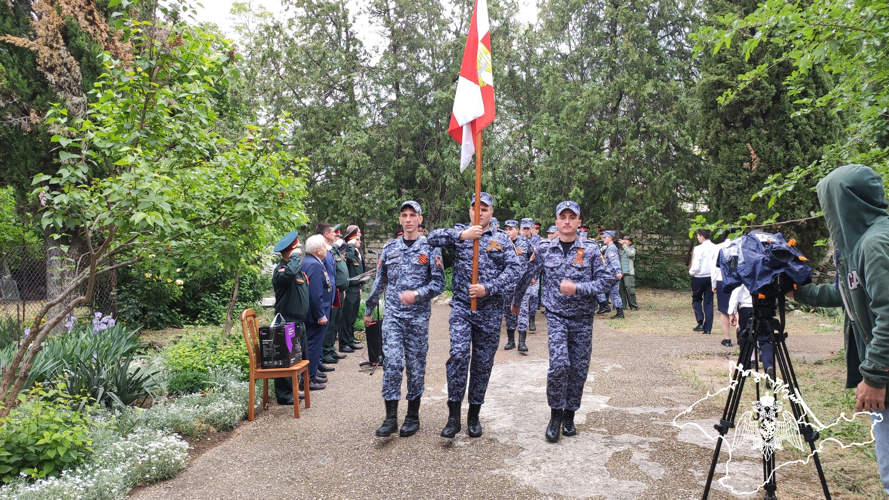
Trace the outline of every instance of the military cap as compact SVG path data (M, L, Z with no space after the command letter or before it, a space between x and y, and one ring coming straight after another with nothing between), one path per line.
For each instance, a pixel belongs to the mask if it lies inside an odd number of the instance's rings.
M588 231L589 231L590 228L589 225L585 224L583 224L579 226L581 230Z
M533 219L529 218L523 218L521 221L521 229L530 228L533 226Z
M425 229L425 225L424 223L420 223L418 226L419 229Z
M395 234L395 237L401 237L404 233L403 229L399 229Z
M494 206L494 199L489 193L485 192L480 192L480 198L481 202L493 208ZM473 194L471 198L471 203L474 204L475 202L475 195Z
M580 205L573 201L564 201L559 203L556 210L556 217L565 210L570 210L579 216L580 214Z
M605 230L602 234L603 238L605 236L609 236L612 238L613 238L617 235L615 235L615 231L611 230Z
M404 202L400 205L399 212L405 209L403 208L409 207L413 209L418 215L422 215L422 210L420 204L415 201L409 200Z
M281 252L291 248L295 247L298 240L298 231L291 231L286 235L278 241L274 248L274 252Z
M547 232L548 234L552 234L558 232L558 230L556 226L550 226L550 227Z
M340 235L340 224L336 224L333 228L335 234Z
M515 220L507 220L504 227L518 227L518 222Z
M356 225L349 225L346 230L346 233L343 238L346 242L356 238L359 230L359 227Z
M535 222L534 225L534 227L538 228L538 229L543 225L539 222Z
M492 217L490 221L490 224L494 226L499 228L499 221L494 217Z

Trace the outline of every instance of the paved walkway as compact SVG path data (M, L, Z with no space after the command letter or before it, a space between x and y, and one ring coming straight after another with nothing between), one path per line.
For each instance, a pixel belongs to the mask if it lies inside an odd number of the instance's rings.
M538 314L538 333L529 335L529 355L500 350L482 411L483 438L469 439L464 432L452 442L438 437L447 418L444 364L448 355L447 306L434 306L425 394L423 398L420 433L412 437L380 439L373 436L385 413L380 393L382 369L371 375L357 367L366 349L339 362L326 390L312 393L312 408L302 412L302 418L293 420L291 408L273 405L268 412L258 412L256 421L243 423L230 439L200 456L175 479L133 492L136 499L337 498L535 498L672 499L700 498L714 445L697 430L673 427L672 419L702 396L701 389L676 369L683 359L718 358L727 351L715 341L702 343L702 336L693 333L646 335L615 331L596 319L593 356L582 408L577 415L578 435L550 445L543 436L549 415L545 394L547 359L545 323ZM805 467L783 475L778 498L807 498L818 491L817 479ZM789 342L790 347L805 345L810 357L820 358L841 347L842 337L815 335L815 340L796 335ZM734 457L741 465L734 472L733 485L756 485L761 469L756 457ZM712 429L717 412L699 416L702 427ZM763 495L736 497L719 488L710 498L759 498ZM399 424L406 408L401 404Z

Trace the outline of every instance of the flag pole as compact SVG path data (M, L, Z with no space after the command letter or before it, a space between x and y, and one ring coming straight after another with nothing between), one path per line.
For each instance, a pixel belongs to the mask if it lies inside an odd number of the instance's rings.
M476 138L476 158L475 181L475 196L474 219L474 224L480 225L481 185L482 151L482 131L478 131ZM480 238L473 241L473 257L472 280L473 285L478 283L479 253L479 246ZM471 298L471 311L477 310L477 302L476 298Z

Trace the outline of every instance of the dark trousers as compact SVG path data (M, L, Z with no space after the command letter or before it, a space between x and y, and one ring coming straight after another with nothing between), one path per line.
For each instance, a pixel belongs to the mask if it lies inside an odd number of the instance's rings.
M277 402L283 402L293 398L293 392L292 381L290 377L274 378L274 390ZM298 328L300 333L301 359L306 359L306 334L305 325L302 323L298 323Z
M320 325L316 324L306 324L307 338L306 358L309 362L309 377L314 379L317 374L322 355L322 346L325 335L328 329L329 323L324 325Z
M343 313L343 308L332 307L327 330L325 334L322 349L322 359L331 359L336 355L335 345L337 334L341 326L341 322ZM340 295L340 303L342 303L343 292L337 291Z
M355 341L354 330L354 325L358 317L361 299L361 288L349 288L345 293L343 316L339 333L339 341L340 345L349 345Z
M757 342L760 353L760 358L764 371L774 367L774 361L772 345L768 335L757 335ZM753 307L745 307L739 308L738 312L739 320L738 319L739 332L747 327L748 320L753 316ZM743 348L743 344L739 336L737 340L740 347Z
M696 319L699 322L704 321L704 331L710 332L712 328L714 311L713 304L713 291L711 287L711 281L710 277L702 277L704 278L693 277L691 282L693 307Z

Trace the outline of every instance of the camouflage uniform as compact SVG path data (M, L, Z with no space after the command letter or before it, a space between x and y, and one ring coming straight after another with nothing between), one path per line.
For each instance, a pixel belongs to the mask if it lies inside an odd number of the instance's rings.
M539 283L541 278L537 276L538 282L530 287L534 291L529 299L528 314L529 319L535 317L539 307L540 300L540 288ZM532 252L536 249L540 242L544 240L540 235L532 234L530 244Z
M443 228L433 231L428 239L431 246L451 248L455 251L452 285L453 297L451 302L450 327L450 358L446 363L449 401L458 402L463 401L467 384L467 372L469 368L469 404L480 405L484 403L484 398L500 336L499 332L504 300L513 287L520 273L521 263L506 232L485 230L479 241L479 266L478 283L485 285L487 296L477 299L477 310L472 312L469 291L472 275L473 241L460 239L460 234L469 227L459 224L452 228ZM484 193L482 197L483 203L488 195Z
M531 255L529 240L520 235L512 242L520 259L519 259L523 266L527 263ZM518 316L514 315L510 309L510 301L506 300L504 303L503 313L507 330L516 330L518 322ZM507 297L511 296L512 290L504 291L504 296ZM515 221L507 221L507 226L511 222Z
M598 294L597 298L598 302L603 303L609 298L614 307L619 309L623 308L623 303L619 291L619 281L616 275L621 272L621 266L619 253L616 246L613 242L612 244L606 245L602 253L604 260L609 271L613 276L615 281L614 285L602 293Z
M518 283L511 303L518 307L532 278L545 271L542 300L546 310L550 363L547 380L547 398L551 408L575 411L579 408L584 385L588 375L591 352L593 315L595 308L595 295L616 283L616 277L605 267L595 242L576 239L565 255L560 240L556 239L542 241ZM572 296L564 296L559 287L564 278L577 284L577 293Z
M431 300L444 291L445 285L442 259L440 250L429 245L425 236L420 236L410 247L400 238L391 240L385 245L379 259L377 276L365 305L368 317L377 306L381 294L386 290L385 309L382 328L383 336L383 377L382 396L387 401L400 400L403 368L407 375L407 399L412 402L423 394L428 344L428 325L431 312ZM416 290L419 295L414 304L404 306L401 302L401 293L406 290Z

